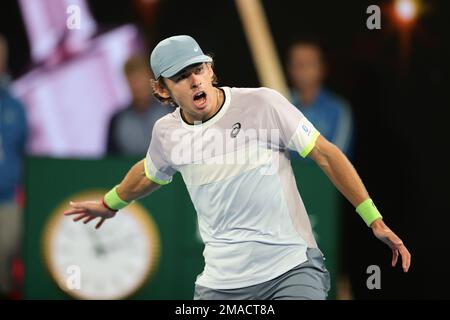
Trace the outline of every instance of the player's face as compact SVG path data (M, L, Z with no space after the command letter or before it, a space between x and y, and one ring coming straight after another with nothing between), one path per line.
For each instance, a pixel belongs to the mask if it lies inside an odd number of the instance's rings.
M319 49L311 45L300 45L291 49L290 53L289 68L289 74L294 86L301 90L308 90L315 89L320 85L323 78L323 66Z
M202 63L200 64L196 64L184 69L174 76L165 80L165 82L171 97L180 107L185 115L187 114L189 118L195 121L202 121L211 117L216 111L218 107L217 92L212 83L214 74L210 63Z

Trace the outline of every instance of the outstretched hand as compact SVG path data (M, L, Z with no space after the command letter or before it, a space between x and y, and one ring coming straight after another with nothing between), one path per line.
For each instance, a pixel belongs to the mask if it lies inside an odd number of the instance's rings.
M95 228L97 229L100 228L106 219L113 218L117 212L107 208L102 201L94 201L70 202L71 209L64 212L64 216L77 215L73 220L75 222L82 220L86 224L97 218L101 218L100 219Z
M408 272L410 266L411 260L411 255L406 247L403 243L401 239L381 220L383 219L378 219L372 223L371 227L373 232L375 236L390 247L392 251L392 267L396 266L399 256L401 256L402 263L402 267L404 272Z

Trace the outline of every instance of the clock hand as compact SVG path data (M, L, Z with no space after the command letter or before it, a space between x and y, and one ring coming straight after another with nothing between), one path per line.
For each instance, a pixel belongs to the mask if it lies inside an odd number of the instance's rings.
M134 234L128 234L118 239L116 239L110 242L108 242L106 249L107 252L115 251L115 250L119 249L123 248L122 249L133 244L133 242L132 240L137 236Z
M87 232L93 243L94 249L96 256L100 256L104 255L107 251L106 252L105 247L101 242L97 233L92 230L89 230L88 228Z

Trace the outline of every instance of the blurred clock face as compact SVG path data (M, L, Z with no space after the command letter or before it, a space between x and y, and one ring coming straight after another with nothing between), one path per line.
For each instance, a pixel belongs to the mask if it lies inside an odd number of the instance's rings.
M86 225L80 222L74 223L71 218L62 215L63 210L56 210L44 231L44 254L46 263L51 275L61 289L73 297L84 299L122 299L131 295L143 285L157 265L159 253L159 236L156 226L152 220L150 214L141 206L135 203L119 211L115 217L106 221L100 229L96 230L95 225L96 220ZM100 198L104 193L96 194L91 193L82 200Z

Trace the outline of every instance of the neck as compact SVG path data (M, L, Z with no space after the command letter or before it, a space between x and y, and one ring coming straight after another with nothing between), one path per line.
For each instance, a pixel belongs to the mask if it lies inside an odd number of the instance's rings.
M320 89L317 87L313 88L312 88L304 90L298 90L298 93L300 98L300 102L302 106L308 106L314 103L315 100L319 93Z

